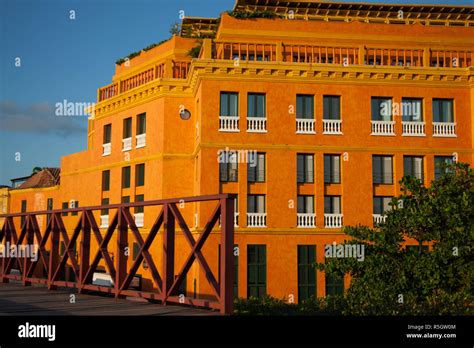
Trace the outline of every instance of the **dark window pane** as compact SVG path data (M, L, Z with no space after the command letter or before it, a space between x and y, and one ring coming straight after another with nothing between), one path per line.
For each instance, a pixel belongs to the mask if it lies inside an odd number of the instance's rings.
M136 174L135 172L136 177L136 186L143 186L145 183L145 164L139 164L135 166Z
M316 245L298 245L298 303L308 299L312 296L316 296L316 270L314 266L316 262Z
M131 167L129 166L122 168L122 188L130 188L130 183Z
M111 142L111 124L108 124L104 126L103 140L103 144L106 144Z
M144 113L137 116L137 134L145 134L146 132L146 113Z
M422 122L423 120L422 100L420 99L408 98L403 98L402 101L402 121L411 122Z
M326 274L326 296L329 295L343 295L344 293L344 279L342 275L341 276L329 275Z
M132 136L132 119L131 117L123 120L123 139L128 138Z
M103 198L101 202L101 205L109 205L109 199L107 198ZM103 209L101 209L101 215L108 215L109 213L109 209L105 208Z
M106 170L102 172L102 191L109 191L110 189L110 170Z

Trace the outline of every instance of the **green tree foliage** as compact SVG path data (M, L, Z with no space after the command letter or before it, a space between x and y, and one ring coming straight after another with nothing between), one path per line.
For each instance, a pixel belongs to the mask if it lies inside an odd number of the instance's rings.
M342 313L353 315L419 315L472 314L474 274L473 248L474 232L473 224L474 220L473 170L466 164L457 163L446 167L447 173L428 187L424 187L420 181L412 177L404 177L401 182L401 195L392 200L392 209L386 212L386 221L373 228L358 226L347 227L343 230L352 239L344 243L364 245L365 251L364 262L353 258L327 258L325 263L317 265L318 269L331 273L351 275L351 285L341 300L343 304ZM404 242L408 237L417 241L417 247L407 249ZM430 251L424 251L422 244L430 246Z

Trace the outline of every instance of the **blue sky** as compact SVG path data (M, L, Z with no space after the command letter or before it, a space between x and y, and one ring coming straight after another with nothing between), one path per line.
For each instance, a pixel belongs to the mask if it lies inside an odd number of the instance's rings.
M61 156L86 149L86 128L87 120L85 116L65 117L54 116L54 104L65 101L83 103L92 103L96 101L97 88L109 84L114 71L114 62L121 57L169 37L169 27L179 20L179 10L190 16L213 17L233 7L234 0L88 0L0 0L0 184L10 184L10 178L28 175L35 166L59 166ZM463 5L473 5L474 0L414 1L409 3L445 3ZM70 19L71 10L75 11L75 19ZM366 0L362 2L385 2ZM21 59L19 67L17 58Z

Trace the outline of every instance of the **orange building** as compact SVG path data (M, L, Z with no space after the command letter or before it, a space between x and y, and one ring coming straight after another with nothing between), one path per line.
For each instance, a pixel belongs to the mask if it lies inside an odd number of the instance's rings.
M10 189L9 212L102 205L124 202L227 193L237 194L235 209L235 292L240 297L268 295L298 301L312 295L323 296L341 291L343 283L309 267L314 262L324 262L325 244L344 242L343 225L371 225L382 220L390 198L399 193L399 180L405 175L418 176L427 186L440 173L441 163L454 161L473 163L474 67L474 8L443 5L394 5L324 2L237 0L232 14L224 13L218 18L184 18L180 34L117 65L111 84L98 89L98 99L89 119L87 150L61 158L61 183L45 188ZM203 270L195 263L186 277L185 296L205 296L210 293ZM194 225L192 234L201 234L211 206L200 203L183 206L183 216ZM157 213L152 208L134 209L135 221L143 236L147 234ZM216 229L202 252L214 261L211 267L217 273L218 238ZM182 236L178 236L176 262L182 265L188 247ZM97 218L104 229L109 223L108 211L104 210ZM142 266L143 287L151 287L148 270ZM63 216L67 227L72 229L73 217ZM130 249L136 249L130 236Z

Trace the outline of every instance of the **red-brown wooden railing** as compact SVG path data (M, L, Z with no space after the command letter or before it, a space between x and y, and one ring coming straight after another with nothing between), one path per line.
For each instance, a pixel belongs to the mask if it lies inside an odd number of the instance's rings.
M233 310L233 287L234 203L235 195L227 194L169 199L66 209L6 214L0 216L5 218L0 234L0 244L21 245L33 245L36 239L38 247L38 257L35 261L27 257L2 257L0 271L0 283L7 283L10 279L21 281L26 286L36 283L46 284L51 291L59 286L77 288L79 293L88 290L112 294L116 297L132 296L161 301L162 304L175 303L217 309L224 314L231 314ZM179 296L178 289L195 260L199 263L214 294L214 299L208 299ZM196 241L177 205L212 201L218 202ZM220 218L220 238L221 252L219 262L220 276L217 281L201 251L208 237ZM161 212L156 216L145 241L142 237L130 212L131 207L162 206ZM150 270L153 284L157 290L150 291L132 290L130 286L143 260ZM175 268L175 222L179 225L181 232L191 248L181 269ZM115 286L111 287L92 284L93 275L97 268L102 258ZM104 234L102 234L94 216L93 212L104 209L116 210L116 212ZM155 263L149 249L156 236L162 232L162 256L161 273ZM128 239L129 229L139 247L139 252L131 267L127 267L127 257L124 249L128 247ZM78 213L77 222L74 229L67 231L62 217L62 213ZM60 274L69 259L76 277L74 281L60 280ZM37 220L38 216L47 216L46 227L42 232ZM94 235L98 248L91 260L91 239ZM14 220L24 218L19 235L16 230ZM61 238L66 247L64 255L60 256L59 243ZM19 274L10 274L16 259ZM75 244L80 241L79 258L75 251ZM115 249L109 243L114 235L116 236ZM175 269L179 270L175 279ZM114 261L113 252L116 256Z

